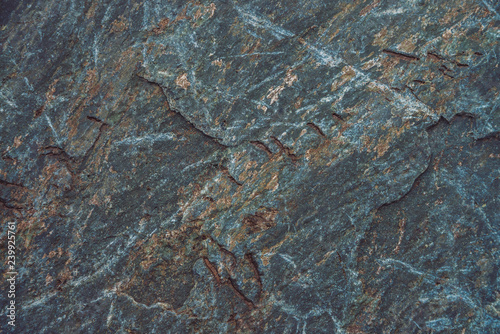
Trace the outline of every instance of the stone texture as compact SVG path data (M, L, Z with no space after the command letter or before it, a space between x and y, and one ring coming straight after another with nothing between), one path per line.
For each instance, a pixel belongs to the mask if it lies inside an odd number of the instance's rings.
M493 333L500 331L499 230L499 35L500 9L494 1L256 1L44 1L2 2L0 17L0 216L2 220L0 247L7 254L7 221L17 221L17 333ZM4 318L0 326L7 333L12 331ZM2 308L9 301L3 292L0 296ZM2 261L4 277L8 266ZM7 291L5 278L0 287Z

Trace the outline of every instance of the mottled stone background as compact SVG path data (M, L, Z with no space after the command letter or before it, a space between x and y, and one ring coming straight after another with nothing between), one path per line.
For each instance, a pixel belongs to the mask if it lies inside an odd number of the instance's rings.
M500 144L499 60L500 4L493 0L343 0L249 0L189 1L173 0L1 0L0 5L0 264L0 333L500 333ZM16 328L7 325L7 222L17 222L16 243Z

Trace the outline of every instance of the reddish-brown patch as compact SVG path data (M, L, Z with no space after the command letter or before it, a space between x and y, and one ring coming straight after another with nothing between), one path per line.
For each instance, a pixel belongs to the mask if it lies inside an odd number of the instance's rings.
M255 233L264 231L276 225L274 222L276 216L278 212L275 208L260 208L255 214L246 216L243 220L243 226L247 228L249 233Z
M122 32L128 29L128 22L123 15L120 15L118 19L114 20L111 25L110 33L115 33Z
M157 35L158 35L164 32L169 25L170 24L170 20L168 18L164 18L162 19L161 19L157 26L158 27L153 28L152 32Z
M364 16L369 13L372 9L378 6L380 2L380 0L377 0L368 5L360 11L360 16Z

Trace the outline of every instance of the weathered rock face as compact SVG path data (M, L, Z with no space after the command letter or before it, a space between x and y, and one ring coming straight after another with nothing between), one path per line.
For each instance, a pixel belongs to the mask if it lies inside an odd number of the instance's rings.
M0 325L5 332L34 333L494 333L500 331L499 96L499 10L495 1L216 1L43 1L2 2L0 41L0 199L2 264L1 307L8 312L7 222L16 222L16 327L9 326L5 316Z

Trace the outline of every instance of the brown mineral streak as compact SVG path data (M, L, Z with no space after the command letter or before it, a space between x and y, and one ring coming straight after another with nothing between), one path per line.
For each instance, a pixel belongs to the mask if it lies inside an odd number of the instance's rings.
M164 18L160 20L157 27L153 28L152 32L156 34L157 35L161 34L168 26L170 22L170 21L168 18Z
M325 137L326 137L322 130L316 125L313 123L309 122L308 124L307 122L307 125L317 132L320 136Z
M126 19L122 16L120 16L119 19L117 19L112 22L112 26L110 30L111 34L112 33L122 32L128 29L128 23Z
M443 58L437 54L431 52L427 52L427 57L434 61L439 61L443 60Z
M269 157L270 158L271 158L273 154L267 146L261 142L257 141L250 141L251 144L267 153Z
M205 257L203 257L203 260L205 265L209 270L217 282L219 284L223 283L222 282L217 270L213 264Z
M365 16L367 14L374 8L378 6L380 2L380 0L377 0L368 5L363 9L361 11L359 15L361 16Z
M251 253L247 253L246 255L245 253L245 259L249 262L251 269L253 272L255 278L257 281L257 283L259 286L261 290L263 286L261 276L260 272L259 272L257 263Z
M293 150L288 147L284 146L279 139L274 136L270 136L270 137L278 147L279 147L280 151L284 152L293 162L297 162L299 159L299 157L295 154L294 154Z
M45 108L45 104L43 104L43 105L34 111L34 118L37 118L41 116Z

